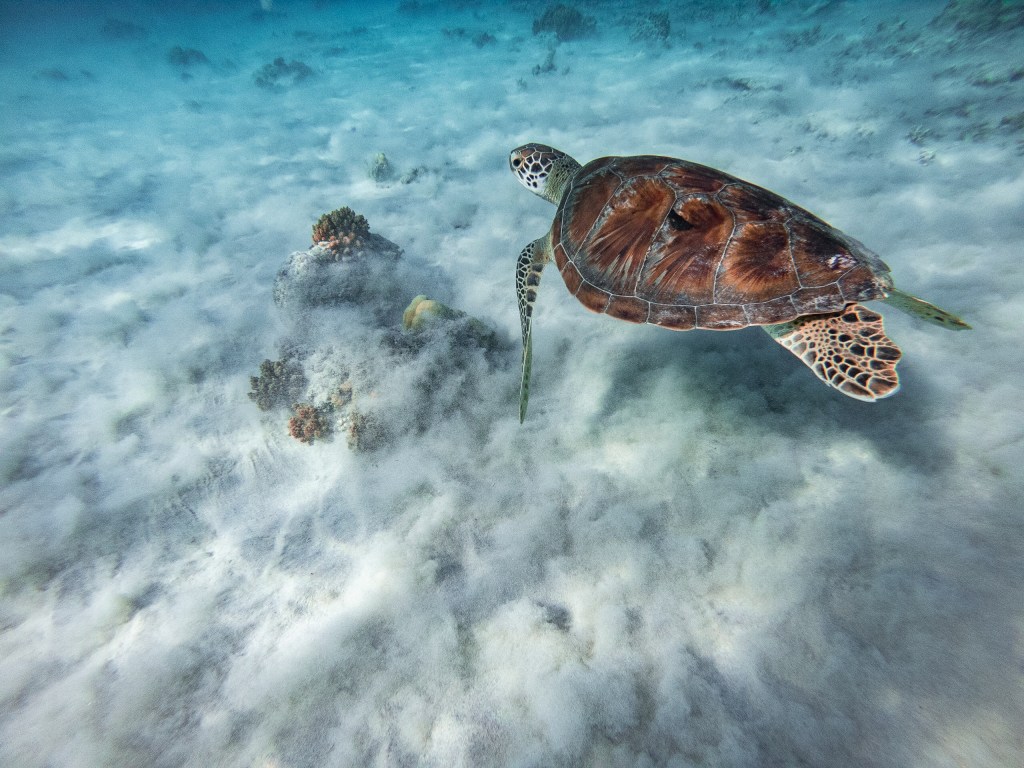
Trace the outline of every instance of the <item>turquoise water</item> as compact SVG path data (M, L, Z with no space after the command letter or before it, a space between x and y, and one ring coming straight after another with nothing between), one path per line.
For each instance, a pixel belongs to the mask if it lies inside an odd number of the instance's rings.
M550 16L546 2L273 2L0 5L0 762L11 765L440 766L1006 766L1024 762L1021 642L1023 418L1020 413L1024 116L1021 5L983 2L590 3ZM549 229L556 208L525 191L508 170L508 151L531 140L555 145L582 162L605 155L657 154L685 158L758 183L807 208L881 255L900 287L962 316L974 330L953 334L872 302L902 352L900 393L871 405L840 396L759 330L676 333L588 313L548 268L537 297L530 415L519 425L520 325L514 287L518 252ZM313 247L311 230L322 214L348 206L333 252Z

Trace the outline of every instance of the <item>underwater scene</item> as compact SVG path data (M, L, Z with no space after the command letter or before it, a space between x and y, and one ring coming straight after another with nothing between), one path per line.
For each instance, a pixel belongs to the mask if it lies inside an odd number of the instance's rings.
M1024 13L1018 0L690 0L517 0L0 2L0 764L22 768L161 767L820 766L970 768L1024 766Z

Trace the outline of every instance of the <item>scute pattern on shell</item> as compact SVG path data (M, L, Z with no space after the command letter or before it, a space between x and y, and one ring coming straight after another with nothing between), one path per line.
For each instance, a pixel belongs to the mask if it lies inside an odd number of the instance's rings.
M853 302L882 298L891 284L887 266L872 252L807 211L769 191L709 167L668 157L600 157L579 170L558 208L551 233L555 262L569 290L589 309L632 322L656 324L679 330L698 328L723 330L786 322L801 316L837 312Z

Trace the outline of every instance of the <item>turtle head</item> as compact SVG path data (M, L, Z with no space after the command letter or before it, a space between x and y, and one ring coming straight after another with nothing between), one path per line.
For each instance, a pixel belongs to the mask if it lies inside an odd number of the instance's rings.
M510 153L509 162L511 170L525 187L539 196L557 205L560 201L569 181L581 167L572 157L557 149L543 144L531 143L517 148Z

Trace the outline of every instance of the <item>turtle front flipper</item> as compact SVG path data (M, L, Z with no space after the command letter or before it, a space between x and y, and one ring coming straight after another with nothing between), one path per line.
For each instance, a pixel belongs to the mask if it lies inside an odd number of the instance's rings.
M525 247L519 257L516 270L516 286L522 331L523 349L519 415L521 424L525 418L529 394L529 386L532 363L532 316L543 267L548 259L547 238L545 237L534 241Z
M928 302L892 287L884 299L888 303L905 312L928 322L953 330L962 330L971 329L970 325L958 317Z
M900 350L885 333L880 315L858 304L852 304L840 313L802 317L787 323L762 326L776 341L802 360L824 382L850 397L871 402L894 394L900 388L896 366L902 355Z

